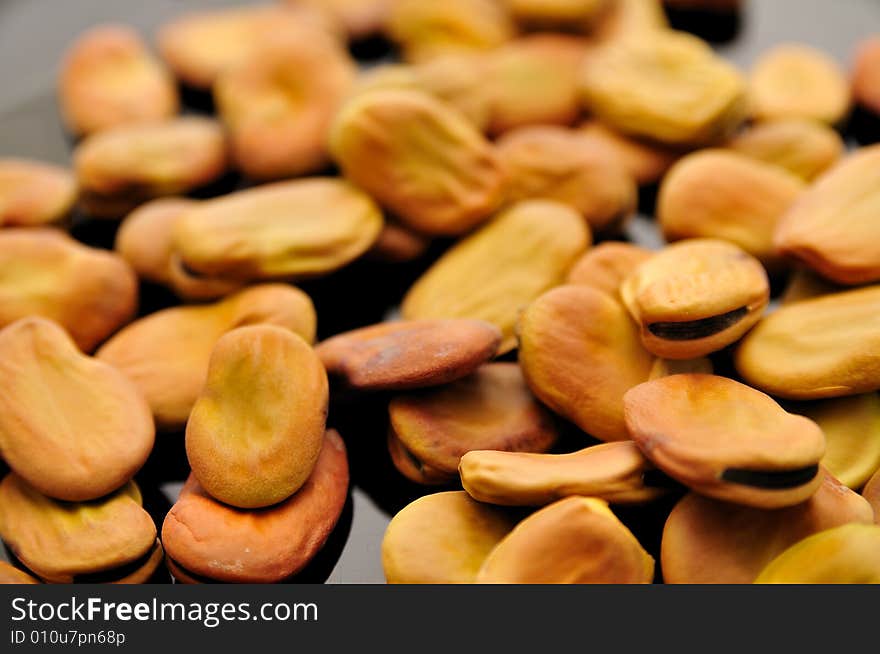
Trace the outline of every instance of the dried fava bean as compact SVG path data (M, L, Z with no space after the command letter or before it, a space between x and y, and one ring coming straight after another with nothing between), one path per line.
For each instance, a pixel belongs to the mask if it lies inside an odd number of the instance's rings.
M798 266L791 274L785 289L780 298L780 304L785 305L802 300L847 290L847 287L835 284L804 267Z
M276 41L283 39L289 41L305 40L312 42L317 35L339 37L337 27L323 12L307 6L287 7L270 4L251 6L216 9L186 14L164 25L158 32L157 39L160 52L166 63L185 84L200 89L210 89L219 74L225 70L253 57L269 37Z
M516 39L486 55L486 83L490 100L490 116L488 130L493 136L526 125L572 125L581 114L578 87L579 74L588 50L587 42L581 38L559 34L536 34Z
M782 307L762 320L741 342L735 354L736 369L747 383L776 396L788 399L817 399L865 393L880 389L880 286L872 286L799 301Z
M349 472L345 446L338 433L330 429L326 434L319 458L309 479L293 496L281 503L261 510L247 511L230 507L211 498L192 475L188 479L177 501L166 516L162 529L162 541L166 550L168 565L177 580L189 583L209 582L232 583L273 583L284 581L304 568L323 547L341 516L348 494Z
M853 489L860 489L880 467L880 396L874 393L828 399L810 403L803 403L790 406L791 411L805 416L817 423L824 433L826 441L826 453L820 463L842 483Z
M656 31L665 30L669 25L661 0L617 0L611 4L609 10L600 22L594 28L591 35L598 43L605 45L616 40L638 37Z
M702 237L722 239L733 243L761 261L770 270L780 269L783 264L774 246L774 235L778 222L807 186L801 179L781 168L730 151L711 149L688 155L675 164L664 178L660 188L657 207L657 216L665 238L669 241Z
M614 3L610 0L504 0L503 4L507 7L514 19L518 22L532 29L565 29L588 30L602 18Z
M138 286L135 274L122 258L114 254L85 246L59 231L45 228L9 228L0 230L0 328L25 317L35 315L50 319L65 327L81 350L90 352L136 314L138 301Z
M623 283L620 290L623 301L633 318L640 327L643 346L656 355L673 360L699 357L721 349L740 339L760 318L769 301L769 284L765 270L759 262L734 244L715 239L689 239L669 246L638 267Z
M383 323L358 329L335 336L319 344L315 350L329 374L341 376L349 386L361 390L398 390L443 385L466 376L495 355L502 338L497 327L483 321L464 319L439 320L400 321Z
M120 372L105 363L82 354L64 330L56 324L42 318L23 318L0 331L0 376L4 381L4 391L0 396L0 454L10 468L41 492L57 499L79 501L100 497L120 487L137 472L149 456L154 440L154 428L148 407L142 395Z
M880 144L861 149L848 156L818 179L800 198L781 219L775 235L775 244L780 253L800 261L829 279L842 284L861 284L880 280L880 249L877 245L880 229L876 216L880 210Z
M764 569L755 581L756 584L880 584L880 525L847 524L817 533L793 545L778 556Z
M469 119L479 131L484 132L488 129L490 119L492 99L492 85L485 82L488 71L488 57L482 53L470 53L462 52L442 54L414 66L414 71L419 87L454 107Z
M607 148L597 145L577 131L560 127L538 126L518 129L508 133L497 142L498 155L507 173L507 194L510 202L535 198L555 200L577 209L583 216L594 232L615 232L633 212L637 203L637 188L633 179Z
M220 338L212 350L205 385L190 415L186 429L186 452L193 474L205 491L222 502L239 508L260 508L286 500L303 485L311 474L322 448L329 399L327 376L312 348L299 336L283 328L270 325L256 325L234 329Z
M406 226L428 234L453 235L468 231L490 217L503 201L503 174L493 147L464 116L445 103L423 92L412 90L387 89L365 93L350 100L337 115L330 139L331 152L346 176L394 213Z
M355 78L355 66L347 52L331 38L316 36L312 38L268 40L253 56L221 73L214 84L214 96L220 117L229 131L232 154L236 164L248 177L258 180L272 180L319 172L328 165L327 138L334 115L348 92Z
M873 37L862 42L858 47L855 57L853 76L852 89L855 101L867 110L876 114L880 114L880 37Z
M32 572L49 583L66 583L117 580L150 563L157 545L156 528L149 514L143 509L140 492L134 482L130 482L114 493L90 502L62 503L44 496L18 475L11 473L0 482L0 537L20 561Z
M878 470L868 482L865 486L862 492L862 496L866 499L871 506L874 512L874 522L880 526L880 470Z
M72 208L77 196L77 186L73 175L66 169L53 165L29 160L10 158L0 158L0 227L11 226L37 226L56 222L66 217Z
M395 222L386 220L379 235L367 253L368 257L374 260L389 263L400 263L409 262L419 258L426 252L431 243L431 239L426 236L405 227Z
M749 94L752 116L759 120L786 118L807 118L833 125L841 122L848 114L851 101L849 83L844 73L833 59L820 50L801 44L784 44L764 53L756 63L750 75Z
M147 399L159 429L176 429L184 425L204 384L211 352L216 342L223 334L238 327L257 324L275 324L297 333L310 343L314 341L316 325L315 310L308 296L294 287L278 284L252 286L212 305L174 307L160 311L138 320L119 332L96 353L99 359L113 365L133 381Z
M825 452L825 438L818 425L805 417L787 413L770 397L741 383L719 376L699 374L678 374L649 381L634 387L624 395L624 412L629 433L648 459L665 473L701 494L718 499L761 508L779 508L803 502L815 493L822 481L818 465Z
M397 0L392 3L387 28L388 36L402 47L404 59L411 61L422 61L449 51L476 51L493 49L514 36L515 28L509 15L495 0L446 0L442 3L419 0Z
M307 6L327 13L340 23L347 35L352 39L362 39L381 32L386 25L394 0L286 0L287 4L294 7Z
M592 287L619 299L619 289L622 282L642 263L652 256L653 252L639 246L624 242L608 241L599 244L586 252L569 271L567 284Z
M396 514L387 527L382 543L382 563L387 582L394 584L450 584L473 583L484 560L492 549L515 526L515 522L504 510L475 502L464 491L451 491L423 496L408 505Z
M835 164L844 155L845 145L839 133L827 125L812 120L792 118L788 119L772 120L752 125L728 141L724 146L749 157L782 167L806 181L811 181Z
M518 506L543 506L572 495L595 497L610 503L629 504L648 502L664 494L673 483L660 474L630 440L592 446L569 454L542 454L496 451L470 451L461 458L459 469L463 488L476 500L494 504Z
M0 561L0 584L4 585L9 584L39 584L39 581L26 572L19 569L4 561Z
M582 83L582 89L587 105L601 121L627 134L644 137L671 145L702 145L720 140L731 134L746 116L745 82L735 68L713 53L709 46L697 38L680 32L664 31L643 32L639 38L620 39L590 56L586 61Z
M576 496L560 500L536 512L521 522L493 549L484 562L477 576L477 583L549 584L573 583L586 584L645 584L653 582L655 561L642 547L630 531L617 518L603 500Z
M381 211L368 195L344 180L333 178L308 178L261 186L200 203L180 216L173 227L173 245L187 269L206 276L243 281L282 279L298 279L326 274L344 266L368 250L380 233L383 221Z
M579 132L616 155L624 167L640 186L657 183L682 154L676 149L637 139L621 133L596 120L589 120L578 128Z
M789 546L814 533L852 522L868 524L872 521L872 509L865 500L823 471L824 480L816 493L805 502L782 509L765 510L722 502L691 493L687 495L674 507L665 524L661 546L661 566L665 583L674 584L714 583L743 584L752 583L766 565Z
M179 106L178 93L172 76L150 52L140 36L131 28L121 25L101 25L81 34L63 57L59 81L59 96L62 117L68 130L78 136L126 124L154 121L169 118L177 113Z
M352 92L352 96L379 90L397 89L412 90L427 93L445 102L456 109L469 120L478 131L483 132L487 130L490 117L490 89L485 80L487 69L487 58L484 54L466 53L446 53L415 65L397 64L382 64L361 72Z
M394 397L390 403L389 409L392 438L396 439L416 469L427 467L430 471L455 477L461 457L470 450L497 450L513 452L546 452L555 444L558 434L552 418L530 393L518 365L514 363L490 363L482 366L469 376L442 387Z
M519 312L546 290L562 282L570 267L589 245L591 236L587 225L573 209L554 201L525 201L514 205L497 216L490 224L462 240L445 253L409 290L403 301L402 314L407 319L450 318L468 318L484 320L501 328L503 339L498 353L510 351L516 346L514 328Z
M632 387L648 379L654 359L641 345L636 328L620 303L610 295L590 287L564 286L546 293L530 304L521 317L518 331L520 340L519 360L528 384L534 394L547 406L593 436L604 441L629 440L623 413L623 396Z
M102 218L119 218L141 203L157 197L187 193L214 181L227 171L226 137L217 121L199 117L182 117L173 120L113 128L91 136L83 141L74 152L74 164L81 191L81 204L91 215Z
M117 231L115 249L132 267L140 278L170 287L179 297L189 300L204 300L218 298L232 293L240 289L242 284L238 282L195 275L183 265L178 254L174 250L172 236L174 226L179 217L189 209L197 205L197 201L181 198L161 198L144 204L126 217Z

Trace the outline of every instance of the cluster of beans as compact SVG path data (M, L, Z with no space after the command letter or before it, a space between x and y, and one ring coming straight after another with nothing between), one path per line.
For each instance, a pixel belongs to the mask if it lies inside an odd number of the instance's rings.
M406 487L380 546L389 583L880 583L880 144L848 148L846 126L854 114L867 126L880 122L880 36L854 48L850 70L810 45L784 43L762 54L750 71L739 70L696 35L672 28L666 15L721 23L749 10L740 0L291 0L188 13L165 23L151 39L124 25L103 24L74 36L59 65L59 116L73 143L70 168L0 155L0 390L0 536L18 565L0 564L0 581L12 583L143 583L171 577L179 583L269 583L305 580L345 518L351 475L377 464L386 487ZM155 511L140 487L156 468L179 465L187 479L173 505ZM632 242L637 208L653 215L663 245L651 249ZM350 54L374 37L386 38L395 55L364 67ZM94 248L80 238L85 224L112 234L112 250Z

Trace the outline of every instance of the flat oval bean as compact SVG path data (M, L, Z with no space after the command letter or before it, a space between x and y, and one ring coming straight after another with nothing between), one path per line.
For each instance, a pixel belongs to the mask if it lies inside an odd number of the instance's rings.
M526 584L569 583L612 583L616 584L651 583L654 575L654 560L641 546L632 534L614 515L604 501L594 498L568 497L538 511L519 523L488 555L477 576L478 583L513 583Z
M628 431L647 458L663 471L699 493L722 500L763 508L777 508L797 504L809 498L821 484L820 461L825 452L825 437L819 426L805 417L787 413L771 398L741 383L719 376L699 374L679 374L660 378L636 386L624 395L624 410Z
M746 382L776 396L789 399L817 399L858 394L880 390L880 285L831 294L788 304L766 317L742 340L735 353L736 369Z
M825 477L818 491L807 501L790 507L768 511L714 500L691 493L684 497L671 512L664 527L661 548L661 565L665 583L676 584L714 583L737 584L752 583L769 562L791 545L814 533L852 522L868 524L872 521L872 508L864 499L825 473Z

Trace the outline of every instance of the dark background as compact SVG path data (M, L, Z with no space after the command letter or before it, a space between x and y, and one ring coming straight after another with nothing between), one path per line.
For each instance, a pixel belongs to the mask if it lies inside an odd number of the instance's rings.
M55 73L62 53L77 33L99 22L122 21L138 28L151 37L159 25L183 12L200 8L248 4L242 0L0 0L0 156L21 156L68 165L72 144L60 126L54 94ZM331 409L330 425L338 428L348 443L353 482L350 500L337 528L321 555L304 571L297 581L343 583L384 583L380 557L381 540L390 517L414 497L431 491L406 483L389 463L385 446L385 398L375 396L359 403L337 402ZM798 41L823 49L848 68L855 42L866 36L880 33L880 0L745 0L746 9L739 20L711 20L690 14L674 15L674 26L692 29L713 41L723 55L747 70L762 51L784 41ZM329 278L301 286L312 295L318 308L320 337L383 319L430 258L420 263L398 267L361 262ZM153 455L137 479L159 527L187 472L182 434L159 434ZM659 506L652 511L628 510L622 516L656 556L663 513ZM73 235L94 245L111 246L115 225L76 218ZM656 248L661 242L650 220L643 215L632 223L627 234L635 241ZM173 299L163 290L145 286L142 295L142 314L172 303ZM387 54L380 44L370 43L357 47L357 54L375 58ZM192 110L204 110L206 98L188 97ZM229 191L243 183L231 178L218 191Z

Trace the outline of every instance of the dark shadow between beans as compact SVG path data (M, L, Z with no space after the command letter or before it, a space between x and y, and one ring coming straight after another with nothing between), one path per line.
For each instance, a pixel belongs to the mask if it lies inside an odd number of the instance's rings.
M662 579L660 555L663 529L667 518L675 504L681 499L686 489L679 488L651 502L639 505L612 505L613 512L630 530L642 546L655 559L655 583L660 583Z
M549 453L556 454L563 454L575 452L582 449L602 444L602 441L588 434L572 423L555 414L550 414L553 420L559 434L559 438Z
M230 170L217 179L209 183L190 192L187 197L199 200L205 200L214 198L232 193L248 186L247 182L235 171Z
M162 484L168 482L185 482L190 473L190 469L185 450L185 435L183 431L176 431L172 432L157 432L154 447L148 459L137 475L138 484L142 483L145 488L158 487Z
M362 66L368 67L398 59L397 52L395 44L385 37L381 35L372 35L354 40L349 43L349 51L353 58L357 60Z
M857 107L851 115L845 130L845 134L856 140L860 145L865 146L880 143L880 115L869 111L861 107Z
M113 250L114 244L120 221L93 218L79 208L74 211L72 216L70 233L73 238L89 246L102 249Z
M167 514L171 508L175 498L168 497L161 490L157 484L150 480L143 478L139 473L135 480L141 492L143 500L143 507L150 515L159 532L161 532L162 525Z
M741 31L743 21L741 13L736 11L719 11L692 9L675 9L667 8L666 12L671 26L674 29L692 33L712 43L721 44L733 41Z
M176 296L169 288L149 282L141 280L139 288L139 297L138 318L146 316L161 310L180 304L180 302Z
M655 218L658 197L660 188L659 183L654 183L640 186L638 192L638 212L643 215L651 218Z
M212 90L200 89L180 84L178 90L184 113L203 114L213 115L215 112L215 106Z
M319 316L318 327L318 341L323 340L340 333L381 322L385 319L390 307L397 307L406 292L439 254L434 251L419 259L408 263L390 264L368 260L363 258L328 276L300 282L298 286L312 298Z
M173 579L163 559L163 562L159 565L154 573L145 583L148 584L160 584L164 585L173 583Z
M441 486L423 486L409 481L394 466L387 448L388 410L389 394L377 393L362 398L359 402L353 402L341 407L335 403L331 405L329 426L338 430L346 443L352 484L362 489L381 510L390 517L419 497L436 492L461 489L459 484L451 487Z

